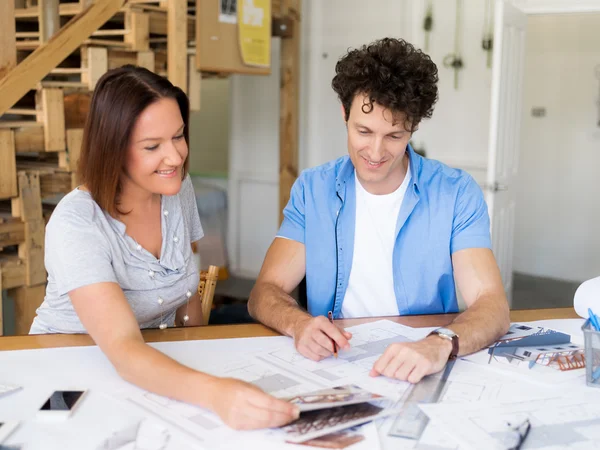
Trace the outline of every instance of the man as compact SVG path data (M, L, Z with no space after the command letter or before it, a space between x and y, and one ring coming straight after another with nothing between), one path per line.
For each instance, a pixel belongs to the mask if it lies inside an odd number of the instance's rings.
M333 341L342 349L349 349L351 334L330 323L326 317L330 310L335 318L449 313L458 311L455 280L468 308L452 324L417 342L391 344L374 365L370 375L384 375L415 383L424 376L441 370L449 359L479 350L505 333L509 326L509 310L497 265L490 247L489 218L481 189L467 173L418 156L408 143L422 119L431 117L437 96L437 68L430 58L405 41L386 38L350 52L337 63L332 86L340 99L348 136L348 155L316 168L304 171L294 184L279 233L269 249L248 305L251 316L294 339L297 351L316 362L334 352ZM308 312L301 309L289 294L307 276Z

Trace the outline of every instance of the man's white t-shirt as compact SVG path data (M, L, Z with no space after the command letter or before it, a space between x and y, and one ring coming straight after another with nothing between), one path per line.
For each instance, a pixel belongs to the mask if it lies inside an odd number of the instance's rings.
M356 196L356 222L355 227L353 260L348 285L342 306L341 317L348 318L378 316L391 316L399 314L394 288L393 267L393 253L395 241L395 230L399 213L411 176L408 166L405 178L401 185L392 193L383 195L374 195L366 191L355 174Z

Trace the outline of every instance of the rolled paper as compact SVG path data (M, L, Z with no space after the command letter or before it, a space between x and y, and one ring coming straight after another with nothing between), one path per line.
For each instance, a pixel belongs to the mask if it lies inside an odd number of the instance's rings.
M600 314L600 276L587 281L580 285L575 294L574 299L574 309L579 316L586 319L588 318L588 308L592 310L596 315Z

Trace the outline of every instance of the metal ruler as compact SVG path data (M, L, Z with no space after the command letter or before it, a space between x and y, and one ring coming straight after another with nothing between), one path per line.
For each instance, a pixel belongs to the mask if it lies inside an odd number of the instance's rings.
M419 403L437 403L446 385L450 372L451 372L456 360L450 360L446 365L441 377L431 376L424 377L418 384L413 385L403 397L404 404L402 409L392 426L388 434L392 436L400 437L418 440L422 434L430 419L422 412L418 406Z

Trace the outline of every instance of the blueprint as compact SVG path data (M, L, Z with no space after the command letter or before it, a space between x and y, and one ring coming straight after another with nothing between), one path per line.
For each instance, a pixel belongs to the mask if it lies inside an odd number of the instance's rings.
M148 392L141 392L128 396L130 401L179 427L188 433L200 439L217 439L230 431L223 423L218 416L209 411L197 406L164 397ZM245 356L237 354L236 361L227 362L220 366L212 368L211 373L218 376L236 378L256 385L266 392L279 397L287 397L315 390L322 386L296 376L292 373L284 373L259 359L251 353Z
M436 426L447 432L451 432L453 437L461 444L461 448L503 450L510 447L518 437L513 429L528 420L531 428L522 448L551 449L589 449L600 448L600 396L592 391L584 395L543 399L531 401L501 404L478 403L457 405L443 404L421 405L421 409L427 414Z
M387 320L347 328L353 333L350 350L340 352L338 359L331 357L318 363L305 358L296 351L291 341L271 349L261 350L257 352L237 353L235 361L227 360L210 368L210 373L217 376L237 378L256 385L266 392L278 397L288 397L313 391L318 389L346 384L346 380L359 380L359 385L368 390L389 397L396 392L398 399L410 384L383 377L372 378L367 375L374 362L390 343L407 341L418 338L427 333L426 329L415 329L403 326ZM128 400L176 426L193 436L206 442L211 442L210 446L231 432L216 415L199 407L146 392L139 392L129 396ZM247 433L253 435L258 433Z
M24 444L28 450L61 450L73 448L80 450L143 448L144 442L151 441L156 449L178 450L187 448L219 450L243 448L247 450L297 450L301 447L276 441L262 432L235 432L226 427L216 415L199 407L146 392L123 380L97 346L0 352L0 378L4 383L22 385L23 389L0 399L0 421L19 420L21 425L5 442L10 445ZM558 423L558 444L563 434L571 436L570 448L591 448L600 441L597 411L593 410L600 402L600 389L587 388L583 380L573 378L572 383L539 387L539 379L534 376L518 377L497 368L461 360L456 363L439 403L429 407L441 409L439 415L451 424L436 419L436 409L431 412L433 419L418 443L389 436L388 431L394 419L376 421L379 444L372 434L350 448L388 449L449 450L472 448L473 444L463 436L474 429L482 431L485 440L506 434L504 419L498 420L505 408L538 406L532 417L532 442L547 447L548 436L539 434L540 430L554 431L547 423ZM423 338L431 329L411 329L385 320L349 328L353 335L350 351L341 351L338 359L329 358L317 364L298 355L290 337L267 337L154 343L150 345L184 365L210 374L245 379L280 398L343 384L356 384L375 393L400 398L409 385L382 377L368 377L371 365L389 343ZM68 421L50 424L35 420L34 413L53 390L90 390L85 399ZM580 324L576 321L538 324L565 331L581 340ZM579 404L574 400L583 389L587 406ZM572 403L558 405L554 403L558 394L569 398L559 400ZM479 414L496 411L499 415Z
M553 365L548 366L534 363L535 356L552 351L561 351L582 352L582 346L577 343L577 338L572 342L559 345L539 345L516 347L510 351L497 346L495 351L491 355L489 349L485 349L462 358L475 363L531 382L542 383L551 386L562 383L580 384L584 382L585 368L574 368L570 370L559 370ZM548 334L556 332L552 329L528 324L512 324L508 334L499 340L506 343L506 339L524 338L528 336ZM564 356L559 360L565 360Z
M152 422L148 419L144 419L138 423L127 426L115 432L100 445L97 450L134 450L138 449L151 450L166 450L171 437L170 432L167 428L156 422Z
M383 376L372 378L368 374L373 364L389 344L419 339L428 333L430 329L414 329L384 320L348 328L353 334L350 351L340 351L338 359L331 357L317 363L305 358L296 351L291 340L270 348L266 348L254 353L238 353L234 361L229 360L210 369L211 374L245 380L278 397L286 397L322 388L354 383L372 392L394 398L400 406L402 397L410 386L408 383L389 379ZM521 401L527 399L547 398L553 394L548 388L535 386L529 383L517 382L513 378L504 376L496 370L460 359L455 365L440 399L441 404L471 404L475 402L489 403ZM222 440L229 431L216 415L197 407L144 392L129 399L193 435L210 442L211 449L216 440ZM429 425L418 443L388 435L394 418L377 421L382 449L394 449L413 448L423 450L451 450L462 448L440 427L435 424ZM247 443L256 438L257 433L250 433L244 438Z
M529 383L516 383L514 379L499 375L494 371L463 360L457 360L437 404L470 404L477 403L481 405L486 405L490 403L517 402L527 399L545 399L555 395L554 390L544 387L539 387ZM380 437L384 449L401 449L432 450L451 450L462 448L444 428L435 423L430 422L417 444L410 440L389 436L395 418L390 418L380 424Z
M356 384L365 389L385 396L397 399L401 397L408 387L409 383L389 379L385 377L369 377L369 373L375 362L390 344L420 339L428 333L430 329L415 329L398 324L388 320L383 320L347 328L353 335L350 342L351 349L338 351L338 358L330 357L318 362L313 361L302 356L291 346L264 352L257 356L261 360L277 367L281 370L295 374L320 385L331 386L350 384Z

